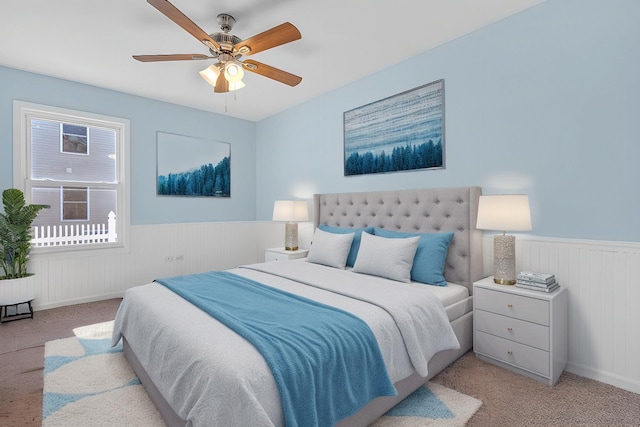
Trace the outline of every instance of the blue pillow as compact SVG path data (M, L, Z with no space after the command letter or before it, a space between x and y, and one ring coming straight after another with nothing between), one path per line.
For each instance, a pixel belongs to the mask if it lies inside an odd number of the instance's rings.
M390 238L403 238L419 236L420 240L418 246L411 271L411 280L427 284L439 286L448 286L444 277L445 262L447 255L449 246L454 234L453 232L441 233L410 233L391 231L376 227L373 233L378 236Z
M350 267L353 267L355 263L361 240L361 233L364 231L370 234L374 234L374 227L352 228L346 228L324 225L320 225L317 227L324 231L337 234L342 234L355 233L355 234L348 257L346 265Z

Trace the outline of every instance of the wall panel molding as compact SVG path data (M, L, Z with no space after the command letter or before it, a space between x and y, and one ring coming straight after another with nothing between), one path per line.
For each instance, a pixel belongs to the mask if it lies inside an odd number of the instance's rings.
M635 392L640 393L640 324L640 310L636 307L640 301L640 243L549 238L522 235L516 238L516 271L528 270L554 273L561 286L569 289L569 361L565 370ZM484 270L486 275L492 275L493 235L488 235L483 238L484 258Z
M221 270L262 261L265 248L278 246L284 234L284 224L271 222L213 222L132 226L130 251L89 250L60 253L32 253L29 268L36 276L36 297L33 308L40 310L78 303L121 297L128 288L148 283L157 278L215 270Z

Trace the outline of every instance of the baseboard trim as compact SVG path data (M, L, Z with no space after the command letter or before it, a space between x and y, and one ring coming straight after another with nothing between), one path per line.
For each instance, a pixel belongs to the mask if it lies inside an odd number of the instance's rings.
M123 291L107 294L64 300L46 304L33 304L34 311L38 311L56 308L71 305L93 302L116 298L122 298L125 292ZM37 297L35 301L37 303Z
M609 372L598 370L579 364L569 362L566 366L565 370L574 374L601 382L632 392L640 394L640 382L629 379Z

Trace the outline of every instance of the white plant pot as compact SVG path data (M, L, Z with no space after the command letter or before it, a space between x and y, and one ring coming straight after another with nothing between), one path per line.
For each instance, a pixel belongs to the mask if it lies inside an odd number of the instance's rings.
M6 279L0 280L0 306L13 305L33 300L35 297L35 275L32 274L26 277L15 279Z

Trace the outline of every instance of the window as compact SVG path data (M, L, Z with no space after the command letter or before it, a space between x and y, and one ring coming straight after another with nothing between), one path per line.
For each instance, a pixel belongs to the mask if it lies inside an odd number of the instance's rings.
M128 229L128 163L126 146L129 136L129 120L46 106L14 101L14 187L23 189L28 202L49 205L50 209L41 210L34 223L34 249L47 248L54 250L120 247L125 246Z
M87 127L83 126L76 126L69 124L65 124L61 123L62 130L61 151L65 153L72 153L88 155L88 142Z
M89 220L88 208L89 204L88 199L88 192L89 188L85 187L62 187L62 221L85 221Z

